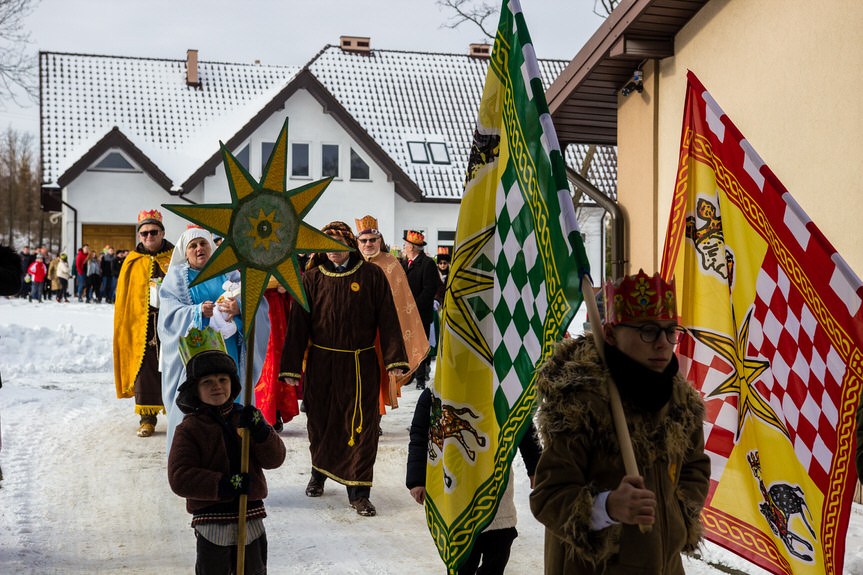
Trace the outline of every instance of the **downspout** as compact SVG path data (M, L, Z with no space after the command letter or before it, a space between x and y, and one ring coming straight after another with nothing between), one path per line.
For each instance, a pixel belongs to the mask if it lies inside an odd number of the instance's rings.
M586 178L570 167L566 166L567 179L580 191L581 191L609 213L611 225L611 277L615 279L622 278L624 274L624 266L626 262L623 252L624 240L624 217L619 205L613 200L603 193ZM602 278L597 279L602 283Z
M78 221L78 216L77 209L72 206L63 200L61 200L62 205L63 205L72 211L74 215L73 219L74 225L74 234L73 245L72 258L77 254L78 246L78 235L77 231Z

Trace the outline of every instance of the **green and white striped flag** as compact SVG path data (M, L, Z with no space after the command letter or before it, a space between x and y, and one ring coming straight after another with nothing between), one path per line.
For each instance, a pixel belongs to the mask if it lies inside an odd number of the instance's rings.
M433 393L426 488L426 510L429 529L451 574L468 558L476 536L492 521L509 478L508 472L519 443L529 425L535 406L535 367L551 353L554 343L562 336L581 302L580 279L589 269L566 178L562 154L548 110L536 58L518 0L504 1L479 113L458 224L455 247L441 320L441 334Z

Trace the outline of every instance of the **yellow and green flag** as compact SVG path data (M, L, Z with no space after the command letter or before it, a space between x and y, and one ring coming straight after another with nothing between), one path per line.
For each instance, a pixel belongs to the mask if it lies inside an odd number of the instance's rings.
M663 258L663 277L676 279L681 322L688 330L678 349L681 370L700 392L706 405L705 448L711 459L710 489L702 517L706 538L735 552L773 573L842 574L845 541L856 477L853 467L854 421L863 379L863 323L861 282L701 84L690 71L676 185Z
M518 0L504 1L479 112L458 223L454 250L441 319L441 336L434 381L426 485L426 510L428 526L449 571L453 574L469 555L476 536L492 521L509 478L509 469L518 444L528 427L535 409L534 368L551 353L552 346L564 333L581 302L580 277L588 272L588 263L577 224L558 140L548 111L536 58Z

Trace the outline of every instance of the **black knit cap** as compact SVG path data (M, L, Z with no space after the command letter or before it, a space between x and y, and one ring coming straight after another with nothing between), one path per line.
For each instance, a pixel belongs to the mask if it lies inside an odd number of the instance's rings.
M203 377L214 374L228 374L231 379L231 389L229 402L234 402L241 393L241 387L236 364L232 357L226 353L219 350L203 351L192 357L186 365L187 379L179 388L176 401L177 405L183 413L192 413L203 405L198 394L198 383Z

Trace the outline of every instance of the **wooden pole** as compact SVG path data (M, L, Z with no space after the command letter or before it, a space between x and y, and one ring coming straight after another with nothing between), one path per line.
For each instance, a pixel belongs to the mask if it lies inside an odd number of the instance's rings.
M242 494L239 501L239 505L236 575L244 575L245 546L246 532L246 521L248 494ZM249 333L246 342L246 363L243 405L252 405L252 395L255 384L253 380L254 342L254 317L250 324ZM242 445L241 452L241 473L248 473L250 453L250 434L248 428L239 428Z
M614 425L620 447L626 475L640 476L619 392L615 383L609 374L608 383L608 388ZM604 341L602 333L602 325L592 284L588 276L584 274L581 285L582 292L596 348L601 359L605 364L604 347ZM651 531L651 525L639 525L640 532L646 533Z

